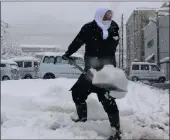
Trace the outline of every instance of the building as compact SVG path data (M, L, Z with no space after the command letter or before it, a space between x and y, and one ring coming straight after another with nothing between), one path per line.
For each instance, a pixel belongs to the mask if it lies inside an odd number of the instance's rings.
M158 15L161 15L157 18L154 18L152 22L149 23L146 27L144 31L145 45L145 61L157 63L157 26L158 26L159 38L159 47L160 65L161 69L162 69L166 72L168 79L169 77L169 61L167 58L165 62L164 59L169 57L169 11L168 9L165 9L158 11ZM156 24L157 20L159 24L157 25ZM153 22L154 21L156 22Z
M145 57L144 46L144 34L143 29L149 22L149 18L151 17L155 17L156 13L156 10L152 9L138 8L138 9L133 11L133 13L132 13L127 21L126 26L126 46L127 46L126 50L127 57L126 62L128 69L129 69L131 62L135 59L139 61L144 61Z
M45 52L57 52L61 49L60 46L56 45L35 45L25 44L21 44L20 46L23 52L26 53L30 53Z
M162 59L161 59L160 63L164 70L165 71L167 80L170 80L170 57L166 57Z

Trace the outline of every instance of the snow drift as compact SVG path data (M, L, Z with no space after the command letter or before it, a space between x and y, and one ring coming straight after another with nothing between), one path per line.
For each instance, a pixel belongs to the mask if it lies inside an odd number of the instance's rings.
M70 120L75 111L75 106L72 100L72 96L68 89L77 81L72 79L58 78L60 79L48 80L29 80L5 81L1 82L1 102L2 100L1 109L1 139L26 139L24 138L32 139L104 139L110 135L110 128L108 118L96 96L94 93L90 95L87 101L88 107L88 121L85 123L75 123ZM123 131L123 135L122 139L169 139L169 96L168 91L163 91L149 88L150 87L140 83L129 82L128 87L128 92L124 99L116 100L120 111L121 130ZM93 119L97 121L92 121Z

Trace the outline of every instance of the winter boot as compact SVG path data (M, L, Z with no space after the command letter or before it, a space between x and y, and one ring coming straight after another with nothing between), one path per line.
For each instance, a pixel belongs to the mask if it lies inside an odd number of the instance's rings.
M119 116L119 112L116 113L108 116L109 118L110 123L112 130L112 135L107 139L110 140L120 140L121 139L120 124Z
M75 122L83 122L87 121L87 105L85 101L84 103L83 103L76 105L76 107L78 118L77 119L73 119L73 118L71 119Z

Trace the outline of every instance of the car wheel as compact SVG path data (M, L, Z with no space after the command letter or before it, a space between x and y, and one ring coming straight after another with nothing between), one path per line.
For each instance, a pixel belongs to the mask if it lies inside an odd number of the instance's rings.
M166 78L164 77L160 77L159 80L160 83L164 83L166 80Z
M140 79L138 77L134 76L133 78L132 76L132 81L138 81Z
M44 79L55 79L55 75L51 73L48 73L44 75Z
M32 76L30 75L26 75L24 79L32 79Z
M4 76L2 79L4 81L9 80L11 79L7 76Z

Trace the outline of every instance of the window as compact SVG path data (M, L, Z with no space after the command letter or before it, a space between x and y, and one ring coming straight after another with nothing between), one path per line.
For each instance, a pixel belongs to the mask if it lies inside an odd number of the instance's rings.
M16 62L18 65L18 67L23 67L23 61L20 61Z
M132 70L139 70L139 65L134 64L132 67Z
M62 59L60 56L57 56L55 60L55 64L58 63L62 63L63 60Z
M49 57L47 56L45 56L43 62L44 63L48 63L49 59Z
M38 67L39 64L36 60L34 63L34 67Z
M49 56L45 56L43 60L43 63L51 64L49 63L55 64L56 62L56 58L54 56L50 56L49 58Z
M55 62L56 65L57 63L60 64L68 64L68 61L67 60L63 60L61 56L57 56Z
M50 63L54 64L55 60L55 57L54 56L50 56L49 59L48 63Z
M30 61L26 61L28 62L24 62L24 68L27 68L32 67L32 62Z
M154 44L154 38L148 42L147 45L148 48L152 47Z
M151 65L151 70L154 71L160 71L159 67L155 65Z
M0 64L0 67L6 67L6 65L4 64Z
M149 65L141 65L141 70L149 70Z

